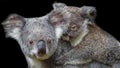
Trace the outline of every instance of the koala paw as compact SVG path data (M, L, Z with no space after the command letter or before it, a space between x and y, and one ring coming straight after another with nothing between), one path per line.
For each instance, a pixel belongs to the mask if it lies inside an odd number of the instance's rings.
M61 57L57 59L56 58L55 63L57 65L65 65L66 60L67 61L64 57Z

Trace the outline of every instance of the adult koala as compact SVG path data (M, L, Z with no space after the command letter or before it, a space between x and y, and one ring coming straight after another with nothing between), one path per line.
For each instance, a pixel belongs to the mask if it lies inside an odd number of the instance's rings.
M8 17L2 24L6 33L6 37L11 37L17 41L18 42L27 61L28 65L29 68L49 68L49 67L46 61L44 60L46 60L53 55L57 48L57 39L55 34L55 30L54 29L50 23L48 23L48 17L47 15L42 17L30 18L25 18L17 14L12 14L8 16Z
M120 43L111 35L105 31L103 30L98 26L94 23L94 20L96 16L96 9L94 7L88 6L82 6L81 8L73 6L68 6L62 3L54 3L53 5L54 9L51 13L50 18L49 16L50 23L52 23L53 24L55 28L56 36L59 40L61 37L62 39L67 41L71 43L71 46L74 47L73 49L56 59L56 63L59 64L70 65L74 65L85 64L94 61L96 61L102 64L106 64L111 66L111 64L114 68L119 67L120 55ZM99 68L105 68L100 65L101 67Z

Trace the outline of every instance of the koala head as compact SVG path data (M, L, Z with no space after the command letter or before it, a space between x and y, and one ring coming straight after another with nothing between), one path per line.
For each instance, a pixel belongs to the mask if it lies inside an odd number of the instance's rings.
M8 17L2 24L5 30L6 34L7 37L11 37L15 39L19 43L22 50L25 56L33 57L39 59L39 60L43 60L49 58L55 51L57 47L57 40L56 38L54 29L50 23L48 23L48 17L47 15L42 17L34 18L25 18L19 15L15 14L12 14L8 16Z
M88 6L83 6L79 8L79 7L72 6L68 6L62 3L55 3L53 4L53 8L54 8L49 17L50 23L52 23L56 29L55 28L57 38L61 38L61 36L65 36L70 38L72 39L78 37L78 36L81 32L84 27L86 27L87 24L89 24L93 23L96 16L96 9L94 7Z

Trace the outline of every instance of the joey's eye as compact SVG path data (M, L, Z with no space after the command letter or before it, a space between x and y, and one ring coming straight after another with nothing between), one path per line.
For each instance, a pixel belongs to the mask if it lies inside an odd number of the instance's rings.
M76 31L77 29L77 25L73 24L70 28L72 31Z
M47 44L51 44L52 42L51 38L50 40L49 38L47 41Z
M29 44L32 45L35 43L33 41L29 41Z
M93 17L97 16L96 15L96 11L92 11L94 12L90 12L89 15Z

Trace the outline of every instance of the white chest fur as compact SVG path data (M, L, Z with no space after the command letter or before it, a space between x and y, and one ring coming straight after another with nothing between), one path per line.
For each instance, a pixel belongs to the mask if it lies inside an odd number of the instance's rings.
M26 57L28 65L29 68L46 68L46 67L43 61L39 61L33 58Z
M84 23L81 27L81 31L78 37L72 40L71 41L72 46L74 47L78 45L79 43L80 45L80 43L83 39L85 36L86 35L87 35L89 31L87 27L87 24L92 24L86 20L85 21Z

